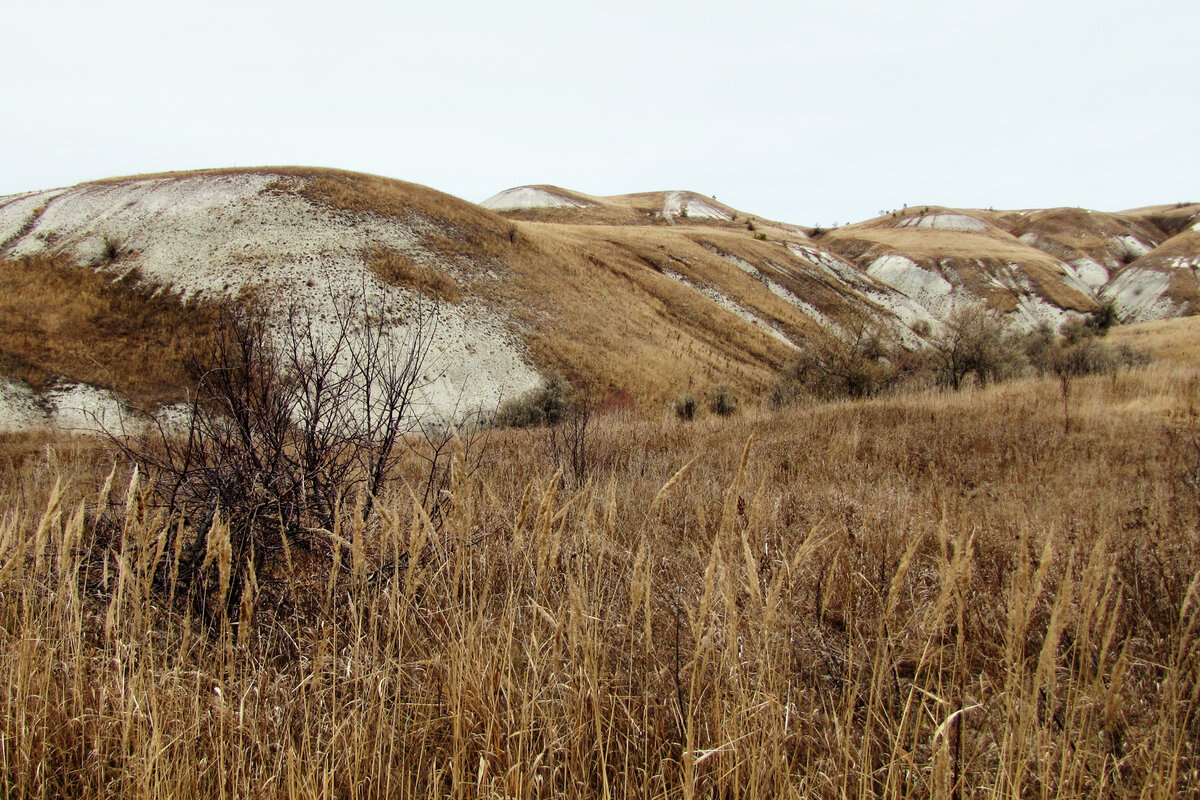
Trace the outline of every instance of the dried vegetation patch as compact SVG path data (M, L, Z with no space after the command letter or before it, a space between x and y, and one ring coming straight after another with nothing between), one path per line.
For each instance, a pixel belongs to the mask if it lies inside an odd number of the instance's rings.
M406 254L391 248L378 247L367 250L365 257L365 262L369 270L381 280L391 285L407 287L445 302L455 303L461 299L461 292L455 280L443 269L420 264Z
M69 265L49 256L13 261L0 261L0 374L25 382L39 390L58 379L114 389L141 406L181 399L186 386L183 364L187 355L208 337L218 309L212 304L184 303L174 295L139 284L136 273L117 278L113 273Z
M1185 317L1114 327L1111 333L1113 344L1147 349L1155 360L1163 360L1184 368L1200 364L1200 317Z
M1200 669L1197 433L1185 409L1199 399L1192 367L1164 367L1079 380L1071 432L1066 433L1055 382L1032 379L949 395L935 393L683 423L605 417L592 433L588 473L567 481L544 430L504 431L460 449L434 510L407 490L382 502L364 521L348 502L341 525L263 568L235 611L200 624L179 597L162 531L177 525L137 486L99 489L73 464L25 460L0 522L0 776L11 796L184 796L427 797L1173 797L1200 791ZM204 541L214 575L228 567L227 532L217 523ZM413 486L423 477L415 457L403 476Z
M712 275L734 275L732 301L754 308L761 306L777 311L784 329L805 330L802 314L784 306L763 284L742 273L690 238L696 232L683 227L667 229L626 226L572 226L517 222L518 240L529 245L510 263L511 280L492 289L508 304L529 345L533 358L543 371L561 371L577 385L586 383L601 392L628 390L649 406L660 408L680 391L728 381L742 395L763 391L792 350L759 327L740 321L703 294L665 273L684 273L706 283ZM777 321L769 312L762 315L769 324Z

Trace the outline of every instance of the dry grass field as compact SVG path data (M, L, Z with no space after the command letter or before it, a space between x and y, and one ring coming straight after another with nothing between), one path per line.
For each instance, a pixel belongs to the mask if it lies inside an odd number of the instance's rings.
M153 475L133 475L97 441L35 434L0 438L0 792L4 797L495 798L931 798L1179 797L1200 792L1200 550L1196 538L1200 497L1200 373L1195 360L1163 358L1144 370L1077 379L1068 434L1057 382L1033 378L954 394L936 392L696 420L604 416L594 427L584 474L556 462L545 430L498 431L460 451L436 515L422 502L417 458L365 520L352 513L305 551L289 550L245 586L236 609L201 623L180 601L169 534L184 523L162 517L146 488ZM218 521L207 539L208 570L229 574L228 531Z
M1119 346L1125 345L1147 350L1155 360L1183 367L1200 364L1200 326L1193 318L1177 318L1133 325L1115 327L1112 331L1112 344Z

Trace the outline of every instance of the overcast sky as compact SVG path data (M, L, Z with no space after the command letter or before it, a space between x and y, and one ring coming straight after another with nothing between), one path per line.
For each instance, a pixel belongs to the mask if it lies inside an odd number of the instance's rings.
M987 2L916 0L905 2L716 2L487 2L436 0L420 2L65 2L42 0L7 5L0 61L5 75L0 126L0 195L119 175L210 167L298 164L353 169L421 183L476 202L516 184L550 183L596 195L691 188L756 215L809 225L859 220L906 203L1005 208L1069 205L1111 210L1200 198L1200 47L1200 1Z

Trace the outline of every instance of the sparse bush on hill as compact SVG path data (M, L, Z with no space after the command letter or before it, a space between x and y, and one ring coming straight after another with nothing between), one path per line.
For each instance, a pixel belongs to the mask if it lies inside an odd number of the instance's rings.
M568 407L571 388L562 373L554 372L545 378L541 386L531 390L520 396L502 402L497 412L495 422L502 427L531 427L545 424L554 425L561 421Z
M1021 342L1022 355L1033 370L1040 376L1044 376L1051 368L1051 350L1057 339L1057 334L1048 322L1043 321L1035 328L1024 336Z
M722 383L710 388L709 407L711 412L717 416L726 417L733 415L737 408L737 400L728 384Z
M1145 366L1149 359L1147 355L1125 346L1114 350L1098 339L1105 335L1111 322L1107 312L1102 308L1086 319L1071 320L1062 326L1058 337L1052 340L1040 353L1041 362L1039 371L1052 373L1058 378L1063 409L1064 431L1069 432L1071 425L1071 393L1075 380L1088 375L1114 373L1117 369Z
M863 398L877 395L893 385L900 375L897 360L898 351L885 335L881 328L865 313L854 316L845 323L842 336L830 336L814 341L794 360L782 379L773 399L777 406L789 404L801 395L808 395L822 400L842 398Z
M953 311L939 336L930 339L931 346L927 354L931 360L939 384L958 391L971 376L981 384L1019 375L1025 366L1019 348L1019 341L1007 328L1004 320L997 312L980 304L963 304Z
M1104 335L1115 325L1119 324L1120 320L1115 300L1111 299L1106 299L1101 301L1097 308L1088 315L1087 324L1099 334Z
M117 260L121 254L121 243L118 238L110 234L103 235L103 241L101 257L106 263L111 263Z
M926 340L928 346L910 352L889 341L878 327L872 327L865 318L846 325L847 336L810 343L781 378L771 397L776 408L787 405L803 395L824 399L869 397L897 389L920 389L932 384L956 391L972 383L979 385L1020 377L1032 368L1038 375L1055 374L1063 382L1065 396L1074 377L1145 365L1149 357L1126 348L1114 351L1098 341L1113 323L1113 309L1102 307L1087 318L1071 319L1057 333L1045 322L1030 333L1013 332L999 313L976 303L959 306L936 334L927 324L913 329Z
M672 405L677 418L686 421L690 421L695 418L697 410L697 400L691 392L687 392L676 397Z

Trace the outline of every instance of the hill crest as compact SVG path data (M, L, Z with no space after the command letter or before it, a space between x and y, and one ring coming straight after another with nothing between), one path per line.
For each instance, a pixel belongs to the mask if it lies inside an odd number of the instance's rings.
M918 206L831 230L811 229L763 219L694 192L664 191L599 197L548 185L515 186L478 205L412 183L334 170L279 166L134 176L0 198L0 257L11 263L45 257L116 280L131 280L194 304L251 295L276 311L296 303L328 316L339 299L370 294L392 309L399 331L414 302L436 302L442 311L437 340L438 371L427 402L447 411L463 403L492 405L534 387L543 376L557 370L602 396L626 391L647 407L662 407L681 392L727 383L744 396L761 395L795 354L826 338L847 338L867 318L907 347L920 347L962 303L988 303L1022 328L1060 324L1111 300L1127 322L1194 313L1200 303L1195 274L1200 261L1200 205L1159 206L1111 214L1073 209L1001 211Z

